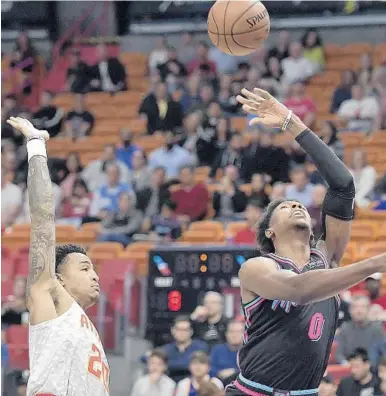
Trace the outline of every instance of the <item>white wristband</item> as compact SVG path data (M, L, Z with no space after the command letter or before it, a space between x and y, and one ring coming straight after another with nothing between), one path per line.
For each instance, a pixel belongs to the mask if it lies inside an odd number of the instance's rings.
M28 141L26 145L27 149L28 157L28 162L34 156L43 156L47 158L46 146L45 142L41 139L40 138L36 138Z
M291 119L293 112L290 110L281 128L281 131L285 131L288 126L289 123Z

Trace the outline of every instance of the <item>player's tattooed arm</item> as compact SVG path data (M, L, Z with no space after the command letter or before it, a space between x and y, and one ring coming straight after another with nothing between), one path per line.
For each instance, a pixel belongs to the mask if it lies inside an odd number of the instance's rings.
M34 156L29 160L28 179L28 189L31 223L30 253L29 258L29 274L27 280L27 300L29 299L31 291L31 287L38 282L42 282L55 278L55 224L53 200L52 185L47 164L47 159L42 156Z

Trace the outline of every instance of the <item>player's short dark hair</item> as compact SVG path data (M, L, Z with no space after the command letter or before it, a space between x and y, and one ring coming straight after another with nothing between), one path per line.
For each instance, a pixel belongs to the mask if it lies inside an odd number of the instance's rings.
M149 356L149 358L155 357L161 359L166 366L168 364L168 360L167 355L162 349L157 349L159 348L152 350Z
M348 357L348 361L356 359L360 359L364 362L368 362L369 360L369 356L367 350L363 348L356 348Z
M265 231L269 228L272 215L275 209L282 203L287 200L281 199L271 201L263 213L260 220L257 231L257 242L259 246L259 249L262 254L274 253L275 249L272 240L265 235Z
M202 351L195 351L197 352L193 352L190 358L190 363L194 362L198 362L203 364L207 364L210 365L210 358L208 354L206 352Z
M257 239L258 247L261 253L262 254L275 253L275 248L272 240L265 235L265 231L269 228L271 219L274 211L281 204L288 201L295 202L300 202L295 199L278 199L269 203L262 215L259 223L257 229ZM313 235L310 240L310 246L313 247L314 243Z
M189 316L185 315L180 315L175 318L173 323L173 327L177 325L178 323L183 322L189 322L189 323L191 327L191 321Z
M80 253L86 255L88 255L87 254L86 250L82 247L78 245L72 244L67 244L63 245L59 245L56 247L55 258L55 272L59 274L59 267L66 263L67 259L67 256L72 253Z

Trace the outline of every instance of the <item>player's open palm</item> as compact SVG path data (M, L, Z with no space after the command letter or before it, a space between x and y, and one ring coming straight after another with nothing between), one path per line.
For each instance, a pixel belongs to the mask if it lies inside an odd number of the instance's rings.
M45 130L39 130L35 128L31 122L23 118L19 117L10 117L7 121L7 123L22 133L26 138L28 140L32 138L41 138L45 140L46 142L49 138L49 133Z
M252 119L249 124L251 125L262 124L267 127L282 129L286 122L289 112L288 108L281 103L269 93L259 88L254 88L253 93L243 87L241 94L243 95L238 95L237 98L238 102L243 105L242 107L244 111L255 116L257 118Z

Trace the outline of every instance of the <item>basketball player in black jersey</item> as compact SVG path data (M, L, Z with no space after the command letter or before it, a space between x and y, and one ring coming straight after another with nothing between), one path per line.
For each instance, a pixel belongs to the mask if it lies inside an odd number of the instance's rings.
M320 382L325 372L336 327L339 302L338 293L363 280L374 272L386 272L386 256L382 255L342 268L337 268L350 237L350 230L354 204L355 190L353 178L346 167L327 146L290 111L268 93L256 88L253 93L244 88L238 98L245 111L256 116L250 124L259 122L267 127L289 132L312 159L329 186L323 205L323 237L314 242L310 217L305 207L296 201L274 201L268 206L259 226L258 239L262 255L247 261L242 267L239 273L245 321L244 344L239 353L240 374L234 382L227 387L227 396L264 396L317 395Z

